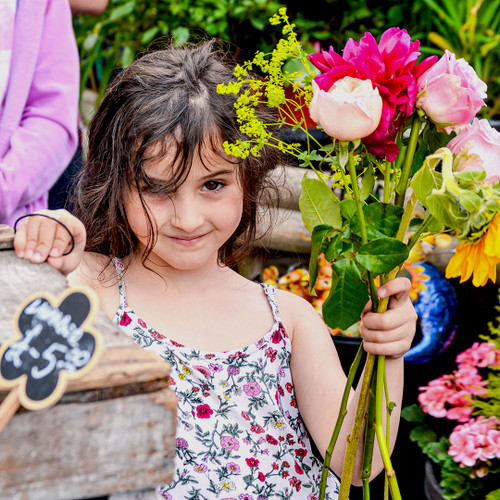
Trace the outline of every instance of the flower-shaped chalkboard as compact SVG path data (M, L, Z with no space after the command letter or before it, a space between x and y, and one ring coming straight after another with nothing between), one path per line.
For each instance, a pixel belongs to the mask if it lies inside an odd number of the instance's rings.
M25 301L18 310L14 322L15 336L3 345L0 350L0 383L7 387L19 386L18 393L19 402L26 408L31 410L48 407L58 401L64 392L68 378L82 376L97 359L101 343L99 335L90 328L90 321L93 315L95 298L85 289L68 289L57 302L48 294L33 295Z

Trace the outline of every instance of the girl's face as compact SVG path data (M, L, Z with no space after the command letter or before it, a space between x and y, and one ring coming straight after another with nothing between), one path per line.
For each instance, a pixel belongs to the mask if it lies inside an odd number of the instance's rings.
M243 203L243 194L237 178L237 166L227 162L214 154L207 153L203 159L195 158L188 176L175 192L168 195L148 193L144 188L142 194L158 232L158 239L149 257L152 262L181 270L196 270L208 265L218 264L218 251L237 229L242 215ZM136 189L131 189L125 195L125 209L128 221L140 243L140 251L144 251L147 246L149 226ZM171 159L168 155L160 160L152 162L146 167L147 176L158 182L167 182L171 177Z

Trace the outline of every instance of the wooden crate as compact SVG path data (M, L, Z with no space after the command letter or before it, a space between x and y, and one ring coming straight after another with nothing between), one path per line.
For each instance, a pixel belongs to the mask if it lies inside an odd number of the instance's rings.
M103 348L96 365L81 378L71 380L61 400L51 408L35 411L18 410L0 435L0 500L35 499L40 500L77 499L107 496L111 498L153 498L154 488L171 480L174 468L176 416L176 397L168 387L170 366L163 360L138 346L99 312L94 323L94 329L99 331L103 340ZM28 295L47 291L57 298L67 287L65 278L47 264L35 265L18 259L12 250L0 250L0 345L14 335L13 319L18 307ZM5 389L0 395L0 402L7 396Z

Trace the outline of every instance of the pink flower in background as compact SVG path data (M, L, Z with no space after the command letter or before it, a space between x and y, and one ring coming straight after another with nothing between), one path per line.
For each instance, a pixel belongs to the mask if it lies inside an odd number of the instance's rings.
M394 140L398 129L414 109L417 93L416 79L436 62L437 57L433 56L417 64L417 60L420 54L418 41L412 42L407 32L398 28L391 28L381 35L379 45L370 33L366 33L358 43L351 39L347 43L341 56L330 47L329 51L310 54L308 60L324 73L314 77L314 81L323 91L329 91L335 82L347 76L364 80L369 79L378 90L383 102L381 119L375 131L362 140L368 150L379 157L394 161L400 151Z
M457 387L464 390L471 395L483 395L487 393L487 389L485 387L488 383L481 376L475 367L463 365L453 373L455 379L454 381Z
M486 171L486 177L484 181L493 184L497 183L500 178L500 133L492 127L486 119L480 120L476 118L462 130L448 143L447 147L455 154L459 154L457 170L482 170Z
M500 351L493 342L475 342L470 348L462 352L456 357L456 361L459 366L466 365L482 368L490 366L496 368L500 367Z
M309 109L311 118L322 126L323 130L330 136L342 141L362 139L372 133L377 127L380 121L382 110L382 101L378 89L374 89L370 80L362 80L348 76L336 81L328 91L322 90L314 81L312 82L313 96Z
M468 365L462 365L459 369L448 375L444 375L432 381L426 386L418 388L422 391L418 396L418 400L424 412L437 418L446 418L450 420L455 420L459 422L467 422L473 411L472 400L472 396L484 396L488 392L486 388L487 382L483 380L475 367Z
M463 59L456 59L455 55L446 49L444 54L439 61L422 74L418 79L418 96L416 105L424 110L428 117L448 133L470 122L485 103L487 86L477 75L471 66Z
M480 416L476 419L472 419L465 424L456 426L450 435L450 446L448 453L453 456L453 460L461 465L471 467L475 466L477 462L490 460L494 458L500 458L500 421L494 416L487 418Z

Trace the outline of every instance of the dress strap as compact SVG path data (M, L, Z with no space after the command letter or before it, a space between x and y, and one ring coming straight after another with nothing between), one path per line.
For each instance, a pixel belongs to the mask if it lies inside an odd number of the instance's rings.
M113 257L112 260L113 264L114 264L117 275L118 281L118 285L120 301L120 309L123 310L126 308L127 304L126 291L124 277L123 278L124 272L124 266L121 260L117 257Z
M281 319L278 306L275 295L275 288L270 284L266 283L262 283L261 285L268 299L269 305L270 305L275 322L281 322Z

